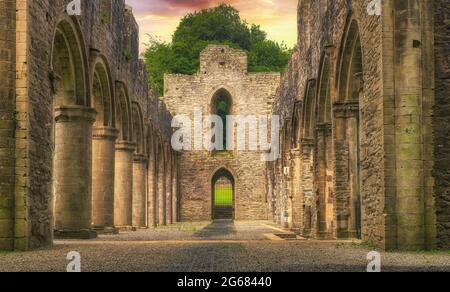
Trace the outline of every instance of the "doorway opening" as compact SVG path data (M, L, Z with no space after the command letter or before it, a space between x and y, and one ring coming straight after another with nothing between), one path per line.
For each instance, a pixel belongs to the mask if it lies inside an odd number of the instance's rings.
M232 174L228 170L224 169L220 169L214 176L212 182L212 220L234 220L235 214L234 210L235 200L235 182Z

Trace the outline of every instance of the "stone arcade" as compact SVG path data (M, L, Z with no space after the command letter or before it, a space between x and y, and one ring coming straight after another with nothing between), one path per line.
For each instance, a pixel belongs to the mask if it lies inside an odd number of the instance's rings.
M246 52L220 45L210 45L201 53L199 73L191 76L166 75L164 97L158 98L148 86L145 65L138 57L138 28L130 8L121 0L82 1L82 15L69 17L64 11L70 0L0 0L0 250L25 250L51 245L54 237L91 238L97 234L151 227L177 222L226 218L238 220L272 220L304 236L319 239L338 239L359 238L385 249L416 250L450 246L450 75L449 0L382 0L382 15L368 15L369 0L300 0L298 7L298 42L285 73L248 73ZM273 162L260 161L262 151L196 151L175 153L170 146L172 116L192 113L195 108L222 117L228 115L281 116L281 158ZM217 189L225 196L218 198Z

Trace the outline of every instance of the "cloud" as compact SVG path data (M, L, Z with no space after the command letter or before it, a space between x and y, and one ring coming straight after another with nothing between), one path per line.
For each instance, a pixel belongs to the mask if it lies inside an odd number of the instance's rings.
M170 41L172 35L178 25L180 18L188 13L205 8L213 7L221 3L229 4L239 10L243 19L250 23L260 25L268 34L269 38L279 42L283 42L292 47L297 40L296 19L297 0L195 0L126 0L127 4L133 7L133 11L140 26L141 38L141 43L145 43L147 39L147 34L157 36L166 41ZM141 50L145 49L141 44Z

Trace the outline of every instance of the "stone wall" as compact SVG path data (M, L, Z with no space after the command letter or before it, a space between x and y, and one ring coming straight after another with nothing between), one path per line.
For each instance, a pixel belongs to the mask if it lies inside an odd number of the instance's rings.
M172 115L189 115L193 121L195 108L200 108L206 116L211 114L212 100L215 93L224 88L231 95L232 103L232 114L246 116L250 115L267 116L270 112L271 104L280 80L279 73L247 73L247 57L243 51L232 49L226 46L219 46L213 45L208 47L201 53L200 62L200 71L196 74L191 76L179 75L165 75L165 93L163 99ZM235 216L238 220L261 219L267 219L266 206L266 179L265 162L261 160L262 151L242 151L220 152L196 151L185 151L179 154L180 200L181 221L200 220L211 220L212 179L216 171L224 167L233 174L235 181Z
M450 106L449 102L450 82L450 2L441 0L435 0L432 8L434 13L434 28L435 80L435 86L436 90L435 95L435 103L433 124L433 128L435 136L434 155L435 163L434 176L436 180L436 185L435 189L437 208L437 221L438 245L442 247L448 247L450 244L450 164L450 127Z
M170 138L171 130L170 126L171 116L159 99L148 88L145 64L139 57L139 49L138 28L130 7L126 6L123 0L82 1L82 12L80 16L70 16L65 12L70 0L30 0L1 1L1 29L0 36L2 71L0 110L1 158L0 235L0 248L9 248L23 249L51 245L53 238L53 175L54 138L53 134L54 112L55 76L51 69L55 32L61 23L71 24L70 39L65 40L73 50L80 52L81 59L74 64L75 70L81 68L79 73L84 83L84 92L80 93L78 104L94 108L91 86L93 75L90 67L100 55L106 67L112 95L116 94L115 90L119 84L124 86L129 102L128 108L131 116L131 103L137 104L142 114L145 145L145 155L153 155L157 162L161 157L149 152L154 151L153 145L148 144L147 137L153 136L152 144L166 144ZM112 112L110 120L114 120L116 112ZM130 131L130 141L135 138ZM77 79L77 87L83 82ZM167 155L174 154L168 150Z
M14 142L15 132L15 75L14 75L16 60L15 46L16 38L15 31L16 5L15 1L3 0L0 3L0 25L2 28L0 31L0 249L10 249L14 247L14 214L13 210L14 202L14 180L15 167L14 156L15 140Z
M311 220L311 234L299 231L305 235L321 238L325 228L333 238L359 237L386 249L415 249L448 246L448 200L447 196L448 148L447 138L448 94L448 4L441 1L408 1L409 6L400 1L382 1L382 15L369 15L368 5L371 1L305 1L299 1L298 12L299 39L289 67L283 78L278 96L275 100L274 114L280 114L285 122L284 128L292 127L290 147L282 147L284 160L279 162L277 166L269 165L270 177L269 185L274 185L273 201L280 210L273 211L278 217L285 215L293 228L296 224L295 207L288 202L299 194L302 208L308 207L305 201L312 176L314 188L311 215L304 209L300 223ZM322 99L324 91L331 99L330 120L324 120ZM324 146L322 130L331 127L333 141L331 152L327 142ZM324 170L324 148L333 158L325 163L333 165L331 173L328 165ZM314 81L318 86L312 98L308 94L308 85ZM305 155L299 163L291 154L299 151ZM302 113L298 119L293 109L302 106ZM307 150L312 141L313 151L312 162ZM349 79L342 69L349 65ZM323 207L332 199L334 208ZM288 183L287 193L283 187L284 181ZM360 234L357 220L359 216L361 220ZM361 214L358 213L357 203L361 205ZM305 121L313 120L313 127ZM307 137L311 129L315 134ZM275 218L279 223L283 218ZM282 171L288 165L290 169Z

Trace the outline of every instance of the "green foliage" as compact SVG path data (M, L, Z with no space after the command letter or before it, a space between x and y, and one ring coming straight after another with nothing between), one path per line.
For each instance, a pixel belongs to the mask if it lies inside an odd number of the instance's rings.
M100 19L101 23L105 25L105 24L109 23L109 17L107 12L105 11L101 11L100 14Z
M233 204L233 191L232 187L217 187L215 188L214 197L214 202L215 206L232 206Z
M126 61L130 61L132 58L132 54L130 49L129 48L125 48L123 52L123 55Z
M247 51L249 58L249 72L266 72L271 71L282 72L288 63L290 51L285 45L267 39L267 35L258 25L250 25L241 19L238 11L230 5L222 4L214 8L206 9L189 14L183 17L172 38L172 43L166 43L152 37L147 45L147 49L144 55L149 73L149 82L162 96L164 74L186 74L191 75L197 72L199 68L199 57L202 50L210 44L226 44L233 48L239 48Z

